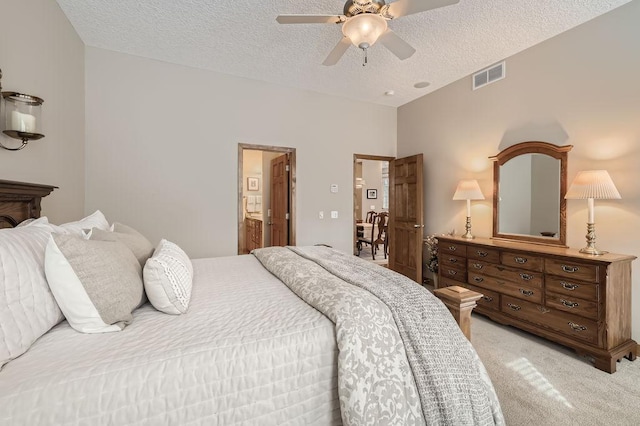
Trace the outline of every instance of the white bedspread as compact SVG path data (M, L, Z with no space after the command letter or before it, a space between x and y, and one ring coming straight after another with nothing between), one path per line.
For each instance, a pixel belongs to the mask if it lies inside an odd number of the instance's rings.
M173 425L206 424L218 425L247 424L260 425L341 424L337 388L337 350L333 323L301 300L261 266L252 255L194 261L195 279L191 305L186 315L174 316L160 313L148 304L134 312L134 322L121 332L97 335L82 334L71 329L65 321L39 339L24 355L6 365L0 374L0 425L81 425L168 424Z

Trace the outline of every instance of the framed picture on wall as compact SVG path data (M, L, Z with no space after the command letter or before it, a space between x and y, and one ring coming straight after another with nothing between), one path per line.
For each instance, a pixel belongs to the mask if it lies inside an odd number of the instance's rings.
M250 191L258 191L259 189L259 178L255 177L248 177L247 180L247 190Z
M377 189L367 189L367 194L366 192L367 198L368 199L377 199Z

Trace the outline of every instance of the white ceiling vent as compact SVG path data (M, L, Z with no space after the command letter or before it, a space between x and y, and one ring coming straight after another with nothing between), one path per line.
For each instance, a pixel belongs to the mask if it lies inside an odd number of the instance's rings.
M505 78L506 72L506 65L504 61L500 63L492 66L476 73L472 75L473 90L480 88L494 82Z

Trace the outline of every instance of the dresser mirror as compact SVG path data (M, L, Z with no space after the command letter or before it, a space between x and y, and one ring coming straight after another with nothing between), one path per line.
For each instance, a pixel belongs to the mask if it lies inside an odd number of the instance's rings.
M531 141L517 144L505 149L495 156L489 158L494 161L493 226L493 237L497 238L566 246L566 202L564 198L567 188L567 162L568 152L572 149L572 145L558 146L544 142Z

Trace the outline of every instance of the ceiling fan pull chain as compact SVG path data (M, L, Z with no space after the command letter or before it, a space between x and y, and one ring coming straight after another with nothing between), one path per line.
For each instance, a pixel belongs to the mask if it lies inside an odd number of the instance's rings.
M367 65L368 61L368 49L363 49L364 55L363 67Z

